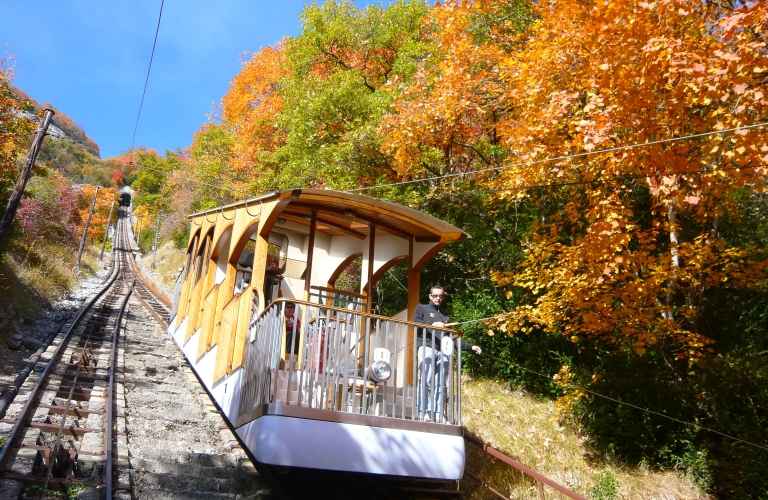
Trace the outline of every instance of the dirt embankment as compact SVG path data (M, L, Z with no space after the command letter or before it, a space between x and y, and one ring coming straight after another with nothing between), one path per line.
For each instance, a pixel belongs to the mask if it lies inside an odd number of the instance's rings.
M104 279L109 273L109 269L94 265L86 267L80 275L79 281L72 280L73 288L58 300L51 302L45 298L46 291L35 288L35 283L26 282L18 276L12 266L4 265L0 278L0 294L3 298L0 302L0 392L4 392L5 388L13 381L30 356L40 348L51 334L57 332L68 318L77 313L81 305L101 287Z

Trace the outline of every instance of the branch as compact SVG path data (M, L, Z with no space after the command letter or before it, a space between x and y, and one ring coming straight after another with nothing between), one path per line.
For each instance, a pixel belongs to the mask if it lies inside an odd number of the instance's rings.
M505 230L493 221L491 217L479 210L474 206L466 203L462 200L456 198L454 201L463 209L479 218L483 222L506 241L514 245L521 246L526 246L520 239L509 235Z

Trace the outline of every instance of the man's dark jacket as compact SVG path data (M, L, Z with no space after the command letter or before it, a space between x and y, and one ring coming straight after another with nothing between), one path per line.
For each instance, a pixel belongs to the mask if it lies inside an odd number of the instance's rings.
M441 312L439 308L430 301L428 304L419 304L414 312L413 321L419 323L430 325L436 322L449 323L451 318ZM417 347L426 346L431 348L433 336L435 336L434 345L435 349L441 349L440 341L442 337L442 331L430 328L417 328ZM472 344L466 343L460 340L460 346L463 351L472 351Z

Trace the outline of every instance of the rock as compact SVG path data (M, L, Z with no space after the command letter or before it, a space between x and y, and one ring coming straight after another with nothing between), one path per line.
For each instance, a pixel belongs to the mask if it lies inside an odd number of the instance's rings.
M25 348L26 348L32 351L35 351L41 347L41 343L39 341L32 338L25 338L22 342Z
M77 500L98 500L101 498L101 494L99 490L95 488L86 488L77 494Z
M18 340L14 338L11 338L6 340L6 347L10 350L11 350L15 351L20 349L22 345L22 344L21 340Z
M24 487L23 483L6 479L0 479L0 500L14 500L20 498Z

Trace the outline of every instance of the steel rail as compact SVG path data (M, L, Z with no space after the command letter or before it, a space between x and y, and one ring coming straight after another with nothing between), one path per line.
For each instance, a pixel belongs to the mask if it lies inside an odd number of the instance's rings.
M38 362L41 357L47 350L51 344L61 333L62 329L66 323L68 319L63 319L48 337L43 341L43 345L30 357L27 363L16 378L5 390L0 398L0 420L4 417L8 408L14 400L16 395ZM106 283L112 276L115 271L115 249L113 245L112 253L112 258L110 268L110 273L103 279L102 284Z
M50 375L55 365L55 361L58 360L66 347L72 334L79 325L85 315L92 307L112 286L119 274L113 268L113 273L109 280L91 300L87 305L81 307L80 311L70 327L64 335L50 358L48 363L30 392L27 399L26 403L17 417L15 423L7 437L4 445L0 451L0 472L4 469L10 456L10 450L13 443L17 440L25 422L29 419L29 412L34 407L38 394Z
M51 457L48 464L41 493L40 494L40 500L44 499L53 470L54 465L58 458L59 452L61 448L61 440L66 424L68 413L80 374L82 370L83 362L87 361L86 352L89 343L93 346L92 338L96 329L106 326L108 322L100 327L99 322L93 322L82 343L81 352L74 375L70 382L71 386L69 391L68 398L63 407L63 411L57 435L52 448ZM121 292L120 287L112 287L111 294L108 298L117 297ZM95 316L99 319L104 319L102 315L106 314L108 310L102 307ZM112 409L109 405L105 410L109 418ZM113 335L117 330L117 324L113 330ZM127 298L122 307L121 312L128 300ZM109 387L107 392L108 398L110 393ZM105 441L106 439L107 429L105 429ZM112 347L112 352L114 352L114 343ZM113 341L117 340L113 337Z
M170 317L170 311L166 308L172 306L171 301L150 284L139 270L132 251L128 259L129 265L133 274L138 277L144 287L158 300L162 303L163 308ZM123 226L123 231L125 234L126 239L130 239L127 235L128 229L124 224ZM147 304L143 304L150 309L152 309ZM137 296L141 297L138 293Z
M105 478L107 499L112 496L113 470L113 450L112 443L113 439L114 411L114 397L116 356L119 332L122 322L122 318L133 290L129 288L127 295L119 312L113 332L112 347L110 354L110 366L108 387L107 408L107 422L104 440L104 447L106 458L106 465Z

